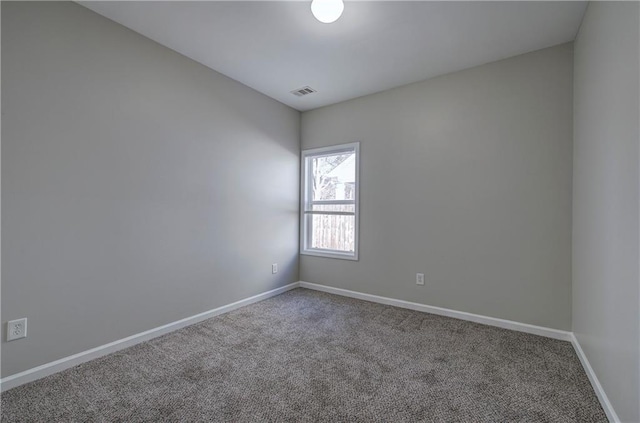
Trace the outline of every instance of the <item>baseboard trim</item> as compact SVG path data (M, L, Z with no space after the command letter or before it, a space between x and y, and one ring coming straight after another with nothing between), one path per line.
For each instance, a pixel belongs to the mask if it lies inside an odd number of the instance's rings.
M541 336L567 341L571 341L571 332L544 327L486 316L428 305L369 294L312 283L300 281L300 287L373 302L449 317L517 331L524 332Z
M599 381L574 333L571 333L571 342L595 392L608 418L611 423L619 423L620 421L602 386Z
M157 337L182 328L237 309L247 305L261 301L298 287L299 283L296 282L226 305L201 313L143 332L82 352L0 379L0 392L8 390L13 388L59 372L83 363Z
M547 337L571 342L602 406L611 423L620 423L617 415L577 339L572 332L565 331L522 323L438 307L338 288L303 281L299 281L223 306L143 332L70 356L0 379L0 392L2 392L59 372L83 363L146 341L199 322L275 296L290 290L300 287L358 299L439 315Z

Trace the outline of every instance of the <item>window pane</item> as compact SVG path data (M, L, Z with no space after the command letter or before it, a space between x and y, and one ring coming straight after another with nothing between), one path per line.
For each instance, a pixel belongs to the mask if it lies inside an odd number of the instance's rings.
M355 252L355 216L333 215L308 215L309 228L309 248L334 250L346 252Z
M333 204L329 205L319 204L315 204L311 206L311 211L320 211L343 212L348 212L355 213L355 204Z
M355 152L348 152L333 155L310 158L310 172L312 193L311 200L334 200L355 199L355 189L356 171Z

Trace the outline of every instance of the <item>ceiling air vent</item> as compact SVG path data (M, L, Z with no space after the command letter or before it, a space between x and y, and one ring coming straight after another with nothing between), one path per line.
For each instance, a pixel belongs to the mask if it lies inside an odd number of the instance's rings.
M308 86L306 86L292 91L290 92L296 96L300 97L317 92L317 91L313 89Z

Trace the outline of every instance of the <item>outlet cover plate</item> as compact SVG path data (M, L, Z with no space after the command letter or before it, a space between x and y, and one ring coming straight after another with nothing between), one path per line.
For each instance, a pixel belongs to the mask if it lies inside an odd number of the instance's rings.
M23 318L15 320L8 321L7 326L7 341L10 341L27 337L27 318Z

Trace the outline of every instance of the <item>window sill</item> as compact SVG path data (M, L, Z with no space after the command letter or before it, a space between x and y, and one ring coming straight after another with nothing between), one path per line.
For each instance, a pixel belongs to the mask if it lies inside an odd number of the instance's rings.
M343 253L330 251L318 250L303 250L299 253L302 255L330 258L339 259L345 260L358 261L358 257L357 254Z

